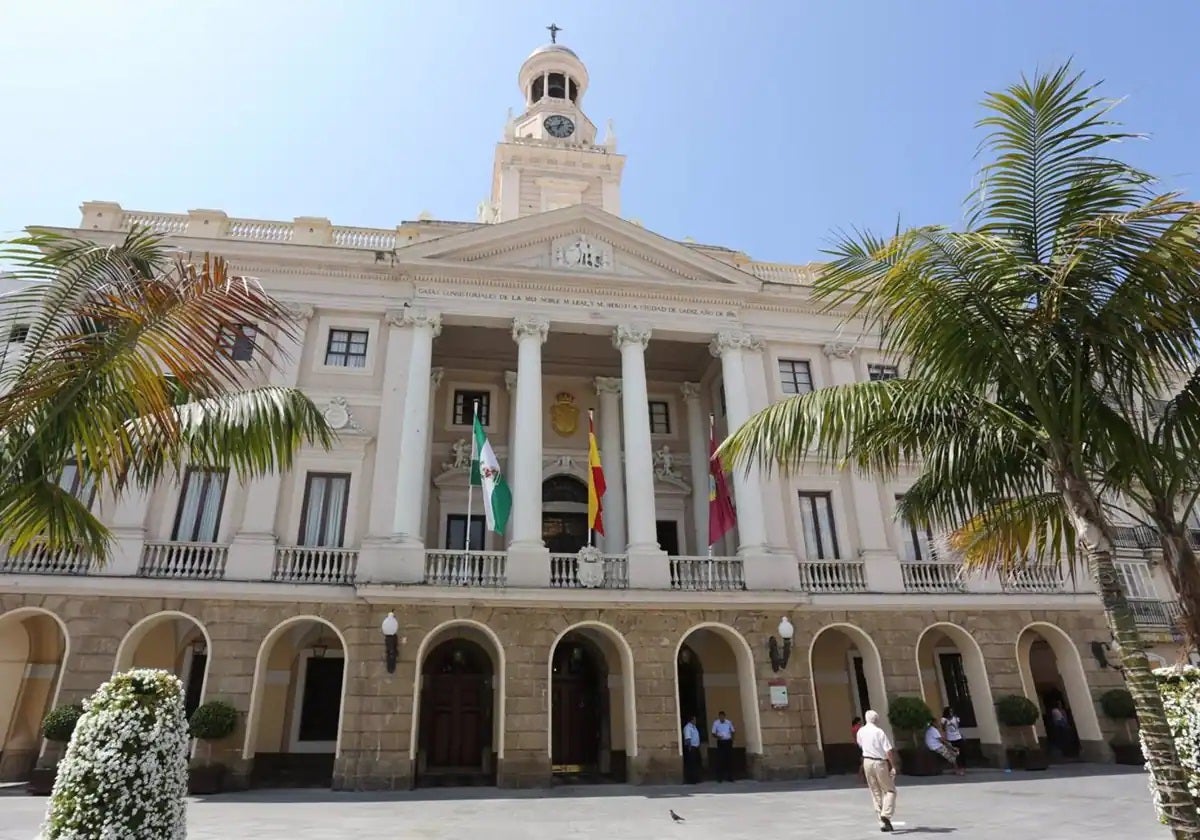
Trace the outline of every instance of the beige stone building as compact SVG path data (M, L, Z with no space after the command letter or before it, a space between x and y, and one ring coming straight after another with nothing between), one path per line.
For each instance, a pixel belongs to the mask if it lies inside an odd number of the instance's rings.
M50 706L82 699L117 668L165 667L183 678L189 707L220 697L242 711L238 732L213 752L245 783L371 788L445 784L549 785L556 779L661 782L681 778L681 720L696 713L704 733L719 710L734 720L736 772L756 778L788 778L843 771L854 761L851 719L900 695L921 695L935 710L953 704L981 757L997 762L1004 748L993 699L1010 693L1067 706L1085 758L1107 760L1109 723L1094 698L1122 681L1097 648L1109 638L1091 585L1040 566L1003 579L968 577L929 538L894 520L894 504L906 487L810 469L789 478L733 475L738 527L708 552L709 415L719 436L771 402L824 385L898 375L869 336L845 336L809 299L810 266L763 263L733 249L667 239L620 215L622 164L611 125L602 140L583 109L590 78L574 52L556 43L534 51L518 71L524 113L509 119L496 149L490 196L473 222L409 221L387 230L337 226L320 217L273 221L232 218L220 211L138 212L107 202L86 202L76 234L111 243L134 225L151 226L185 251L221 253L291 306L305 328L289 359L261 380L303 387L340 435L333 451L304 451L292 473L248 482L198 465L148 494L94 501L117 537L117 554L103 569L72 556L0 555L0 779L21 778L44 749L37 723ZM515 496L507 535L485 533L479 492L467 517L471 411L475 402ZM1120 561L1145 626L1172 659L1170 591L1154 570L1154 555L1130 528ZM587 411L593 409L608 488L599 558L586 552ZM235 325L226 349L254 370L256 325ZM395 613L397 661L389 668L383 621ZM20 352L21 324L8 324L9 357ZM782 645L782 617L790 620L795 638ZM771 661L771 637L788 662Z

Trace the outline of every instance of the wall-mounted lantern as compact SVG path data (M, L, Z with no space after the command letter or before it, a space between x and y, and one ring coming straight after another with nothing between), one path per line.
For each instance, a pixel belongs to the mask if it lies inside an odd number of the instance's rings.
M381 623L381 630L384 636L385 648L385 661L387 672L390 674L395 672L398 656L398 637L399 624L394 612L390 611Z
M790 657L795 628L786 616L781 618L777 631L783 647L775 636L770 636L768 642L768 649L771 665L774 672L778 672L786 667Z

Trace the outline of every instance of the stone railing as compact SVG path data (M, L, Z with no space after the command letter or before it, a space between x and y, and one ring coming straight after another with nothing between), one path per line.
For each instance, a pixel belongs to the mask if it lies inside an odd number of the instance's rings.
M902 562L901 569L905 592L935 593L944 592L961 592L965 590L963 567L959 563L947 562Z
M427 550L425 554L425 565L424 582L430 585L484 587L503 587L506 583L506 552Z
M865 564L861 562L841 561L799 561L799 571L802 588L809 592L832 593L846 593L865 592L867 588Z
M550 554L550 587L555 588L593 588L580 582L579 575L580 558L575 554ZM628 560L626 555L600 555L603 572L603 580L594 588L617 589L628 589Z
M148 228L158 233L167 234L184 234L188 224L188 215L179 214L151 213L135 211L122 212L120 217L119 230L129 230L135 227Z
M1180 616L1180 608L1177 602L1166 602L1155 599L1139 599L1131 598L1127 600L1139 627L1168 629L1177 628Z
M40 546L33 546L16 553L5 553L0 556L0 573L58 575L86 575L90 569L91 561L80 548L58 551L52 551Z
M272 580L283 582L344 585L353 583L355 579L358 551L353 549L304 547L280 547L276 551Z
M1004 591L1012 593L1057 593L1062 591L1064 587L1063 577L1061 568L1056 566L1036 565L1030 565L1001 574L1001 584Z
M166 542L151 542L144 545L138 576L148 577L182 579L224 579L228 550L228 546L206 543Z
M816 271L810 266L781 263L751 262L741 266L742 270L748 272L762 281L790 285L811 285L816 279Z
M741 558L696 556L671 556L669 560L670 568L671 588L675 590L694 591L724 591L745 590L745 585Z

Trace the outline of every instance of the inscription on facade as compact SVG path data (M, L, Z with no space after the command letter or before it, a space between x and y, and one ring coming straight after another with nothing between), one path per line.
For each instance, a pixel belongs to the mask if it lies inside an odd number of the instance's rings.
M416 294L421 299L453 299L477 301L491 303L534 304L546 306L575 307L599 311L622 312L638 312L660 315L684 315L723 318L737 318L737 312L732 309L712 308L683 304L647 302L638 301L632 302L580 296L560 296L549 294L510 292L500 292L466 289L448 289L432 287L417 287Z

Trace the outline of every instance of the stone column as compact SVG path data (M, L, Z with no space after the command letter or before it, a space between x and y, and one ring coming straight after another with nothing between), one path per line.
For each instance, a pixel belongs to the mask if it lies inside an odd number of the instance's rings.
M656 526L655 483L644 353L651 336L650 329L631 326L618 326L614 332L614 345L620 350L622 359L622 397L627 510L629 579L631 587L659 589L670 587L670 571L666 556L657 543Z
M688 428L692 492L693 521L694 527L692 553L696 555L705 555L708 549L709 487L710 477L708 462L709 456L709 423L704 415L700 398L701 390L699 383L684 382L681 386L686 408Z
M512 335L518 346L517 394L515 416L517 458L512 473L516 480L512 516L512 535L507 566L508 586L541 587L549 585L549 554L542 541L542 504L541 497L543 416L541 350L548 334L549 322L537 317L520 317L513 320Z
M607 489L603 503L603 516L605 529L604 546L608 554L624 554L627 545L624 468L621 440L621 414L620 410L621 380L616 378L597 377L594 382L599 397L600 419L600 453Z
M254 479L248 484L241 524L232 541L227 576L233 579L270 580L273 572L275 551L278 541L276 525L283 476L279 471ZM284 305L299 325L298 334L289 338L280 337L279 356L269 374L270 385L288 388L295 388L299 379L301 357L308 325L315 311L311 305Z
M102 568L96 569L91 573L96 574L133 577L137 574L146 539L146 519L152 492L130 485L117 500L110 521L110 529L114 537L114 543L107 562Z
M517 443L516 405L517 407L516 393L517 375L516 371L505 371L505 385L508 396L507 454L504 468L506 480L515 499L517 494L515 470ZM511 544L513 527L511 522L503 538L504 545Z
M428 544L426 529L429 527L429 513L431 501L431 478L433 474L433 463L436 457L430 448L421 479L422 501L420 529L423 543ZM431 370L430 383L430 404L428 414L428 428L432 430L435 422L436 408L436 399L444 374L444 368L438 367Z
M401 542L422 547L420 517L423 493L421 477L425 475L429 460L429 423L433 341L441 331L441 316L410 308L402 311L401 324L412 329L413 335L408 367L408 379L403 410L398 469L393 479L396 483L396 491L392 532Z
M777 470L772 476L760 473L760 486L764 502L763 506L766 542L770 553L794 557L788 533L788 510L795 510L795 503L791 498L790 491L786 492ZM751 415L766 408L774 402L772 384L768 377L764 362L761 343L753 343L743 354L743 358Z
M898 553L888 543L889 521L884 512L878 484L855 470L847 470L852 504L857 522L859 549L859 556L864 563L868 589L877 592L902 592L904 588ZM828 359L833 386L854 384L858 379L854 363L855 348L851 344L835 342L826 344L821 348Z

